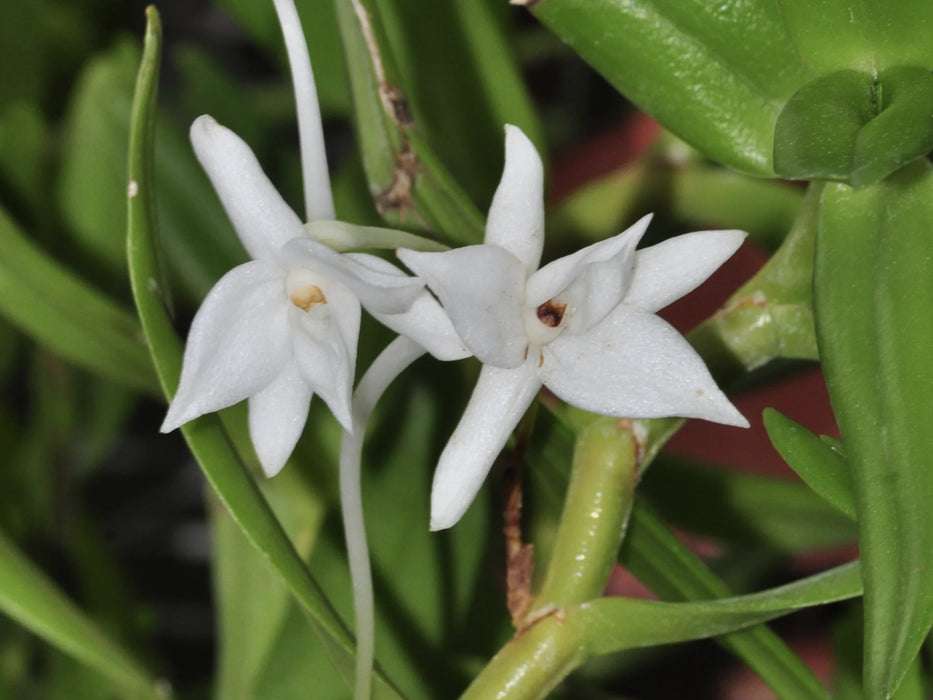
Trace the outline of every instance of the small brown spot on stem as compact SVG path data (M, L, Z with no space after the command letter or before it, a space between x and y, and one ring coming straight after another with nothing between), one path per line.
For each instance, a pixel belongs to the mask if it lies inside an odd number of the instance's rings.
M393 179L386 189L375 195L374 199L378 212L382 214L390 210L398 210L402 212L410 206L412 201L412 190L416 176L421 166L408 141L406 140L396 155L396 160L393 166Z
M306 312L314 306L327 303L326 297L318 286L309 284L297 288L290 292L290 299L294 305Z
M405 96L400 89L391 83L386 82L379 88L383 92L383 96L391 109L391 115L397 126L402 127L412 126L414 122Z
M540 305L536 311L538 319L545 325L554 328L558 327L561 323L563 319L565 310L567 305L550 300Z

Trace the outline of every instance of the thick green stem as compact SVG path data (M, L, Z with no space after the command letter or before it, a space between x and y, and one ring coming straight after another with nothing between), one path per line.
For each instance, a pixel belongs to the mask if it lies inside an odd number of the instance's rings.
M570 482L550 563L541 591L537 596L530 617L552 608L561 608L602 595L620 544L631 509L638 462L638 440L633 433L634 421L605 418L593 422L580 434L575 449Z
M477 677L462 696L460 700L532 700L543 697L586 659L583 631L576 618L568 620L555 613L542 619L519 634L504 646Z
M601 596L609 577L631 509L640 451L640 442L634 433L637 424L627 419L603 418L593 422L582 431L575 447L571 478L548 570L542 588L518 633L494 658L465 693L463 698L496 698L513 700L541 698L586 658L583 630L575 619L564 614L564 608Z

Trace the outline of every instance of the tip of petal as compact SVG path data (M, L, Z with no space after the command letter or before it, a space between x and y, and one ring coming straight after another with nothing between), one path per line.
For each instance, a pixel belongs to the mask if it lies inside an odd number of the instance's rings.
M435 513L432 506L432 511L430 519L430 531L435 532L447 529L455 525L459 518L459 517L452 518L446 513Z
M212 116L205 114L196 118L191 125L189 132L189 137L196 150L205 144L207 140L211 138L223 128Z
M266 477L271 478L277 475L284 467L290 454L283 459L277 459L273 461L266 460L260 457L259 459L260 465Z
M174 400L170 405L162 424L159 429L161 433L168 433L173 431L195 418L199 415L188 406L183 406Z
M430 527L431 532L447 529L455 525L461 518L471 504L478 488L463 484L461 475L439 468L435 475L431 498ZM484 477L487 470L482 471ZM445 461L442 455L441 462Z
M742 428L750 428L750 423L745 417L723 394L701 415L695 416L709 421L731 426Z

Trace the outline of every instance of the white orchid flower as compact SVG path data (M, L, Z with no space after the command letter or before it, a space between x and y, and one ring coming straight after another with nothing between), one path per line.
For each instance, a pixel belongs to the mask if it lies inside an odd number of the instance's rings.
M296 88L306 211L311 222L306 226L269 181L247 143L208 116L199 117L191 127L190 140L251 260L231 270L211 289L193 320L184 355L180 384L160 430L166 433L199 416L249 399L249 432L263 470L270 476L278 473L293 450L305 424L312 396L318 393L347 432L353 432L351 395L360 321L360 305L386 325L415 339L423 348L442 359L455 359L468 354L443 311L421 283L375 255L340 254L309 236L316 226L323 236L346 234L353 226L334 221L334 210L317 99L306 45L292 1L276 0Z
M739 231L697 232L679 236L643 250L635 249L651 218L645 217L623 233L538 268L543 244L543 168L535 148L518 127L507 126L505 168L489 212L484 243L440 253L400 250L397 255L434 290L466 345L483 363L480 377L463 416L440 457L432 488L431 528L436 531L454 525L470 505L500 450L543 384L569 404L604 415L635 418L674 416L695 417L747 428L748 423L716 385L700 357L677 331L656 315L657 311L695 288L737 250L746 234Z

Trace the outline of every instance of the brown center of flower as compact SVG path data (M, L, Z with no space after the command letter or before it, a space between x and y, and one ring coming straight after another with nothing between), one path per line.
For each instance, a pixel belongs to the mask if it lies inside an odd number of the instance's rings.
M294 305L306 312L314 306L327 303L326 297L318 286L312 284L308 284L294 288L289 294L290 299Z
M537 307L536 313L539 320L545 325L552 328L558 327L561 323L563 319L565 310L567 305L550 300Z

